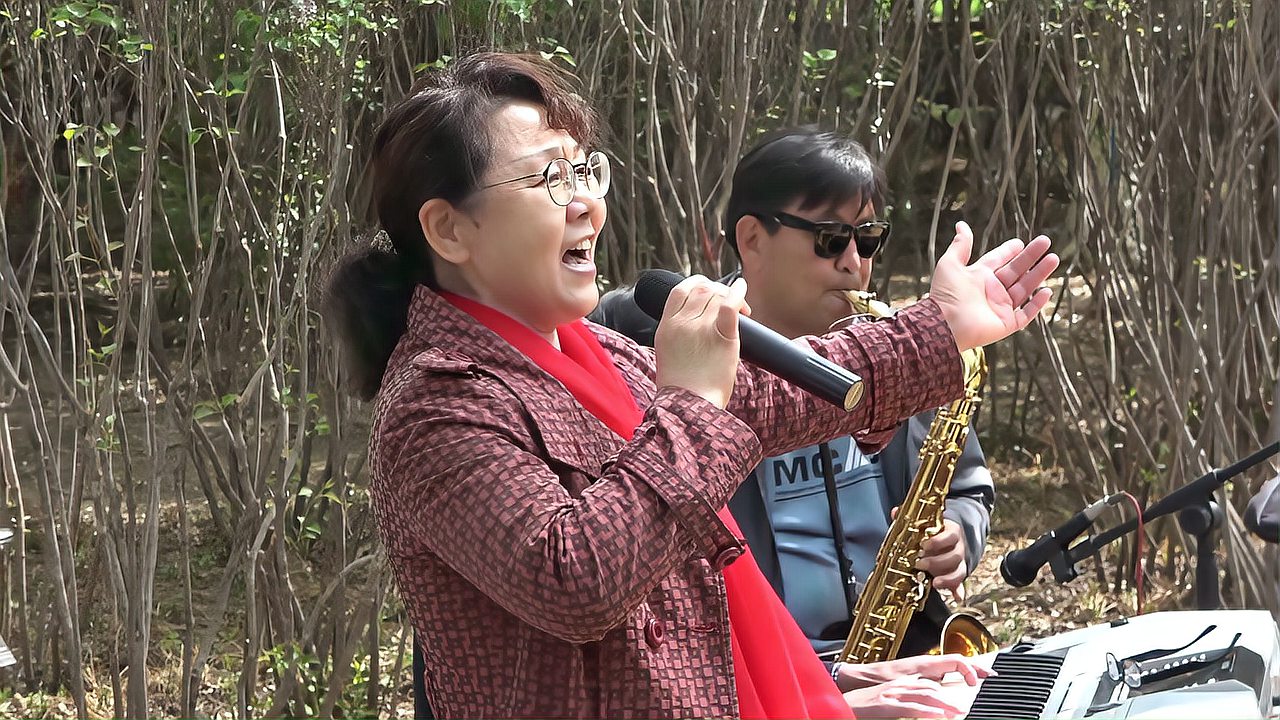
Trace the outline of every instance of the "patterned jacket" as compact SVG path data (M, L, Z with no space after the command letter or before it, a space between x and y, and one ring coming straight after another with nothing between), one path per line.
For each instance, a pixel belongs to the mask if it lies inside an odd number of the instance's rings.
M653 353L600 326L589 325L620 369L645 417L632 440L625 443L577 403L565 388L495 334L421 286L410 307L407 331L392 356L377 402L371 440L371 492L380 533L426 659L427 690L434 710L441 717L737 717L722 569L745 551L715 514L759 459L845 432L874 447L888 441L902 418L960 396L959 354L935 304L928 300L888 321L808 341L813 348L865 378L868 395L853 413L845 413L743 363L728 412L682 389L655 387Z

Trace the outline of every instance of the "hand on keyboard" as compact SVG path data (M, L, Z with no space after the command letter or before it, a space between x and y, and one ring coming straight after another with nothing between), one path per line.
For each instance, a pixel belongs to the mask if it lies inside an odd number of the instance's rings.
M954 706L941 698L941 685L936 681L919 677L901 677L890 681L844 693L844 697L857 718L957 718L964 714L964 709Z
M938 656L923 655L881 662L863 664L851 663L840 666L837 684L842 691L849 691L905 677L920 677L940 681L950 673L955 673L968 685L975 685L981 679L993 674L989 666L957 654Z

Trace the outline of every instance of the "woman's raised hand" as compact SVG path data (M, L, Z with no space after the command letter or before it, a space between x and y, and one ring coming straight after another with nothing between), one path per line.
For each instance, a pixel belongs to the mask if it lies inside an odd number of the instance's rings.
M966 223L958 222L953 242L937 264L929 294L939 305L961 351L995 342L1025 327L1047 304L1052 292L1042 285L1059 263L1058 256L1047 252L1051 241L1041 234L1025 245L1021 240L1011 239L969 264L973 241L972 231Z
M745 300L746 280L738 279L729 287L698 275L693 275L681 281L669 294L655 337L657 386L675 386L687 389L723 409L727 404L734 386L740 349L738 326L738 314L750 315L750 309Z

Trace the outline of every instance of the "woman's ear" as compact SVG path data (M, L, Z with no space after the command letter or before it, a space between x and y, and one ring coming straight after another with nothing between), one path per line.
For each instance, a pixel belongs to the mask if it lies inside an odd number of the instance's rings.
M441 259L453 264L460 264L469 258L469 247L459 232L459 224L466 221L451 203L441 198L432 198L424 203L419 210L418 216L423 234L430 246Z

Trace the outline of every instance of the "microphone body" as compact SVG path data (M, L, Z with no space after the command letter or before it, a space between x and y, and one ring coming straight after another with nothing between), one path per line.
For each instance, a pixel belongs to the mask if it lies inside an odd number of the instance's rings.
M1000 566L1001 575L1008 584L1015 587L1024 587L1034 581L1041 567L1050 561L1054 554L1066 548L1068 544L1090 527L1096 518L1117 496L1112 495L1103 498L1091 504L1054 529L1043 534L1028 547L1008 553L1003 559Z
M1245 458L1222 469L1214 469L1197 479L1173 491L1147 508L1142 515L1146 521L1181 510L1202 498L1209 498L1216 489L1231 479L1264 460L1280 452L1280 442L1276 442L1264 447Z
M745 316L738 318L742 359L801 388L806 391L850 412L862 399L865 389L862 379L856 374L793 343L784 336ZM654 319L661 319L669 293L684 278L675 273L663 270L648 270L640 274L634 289L634 297L638 306Z

